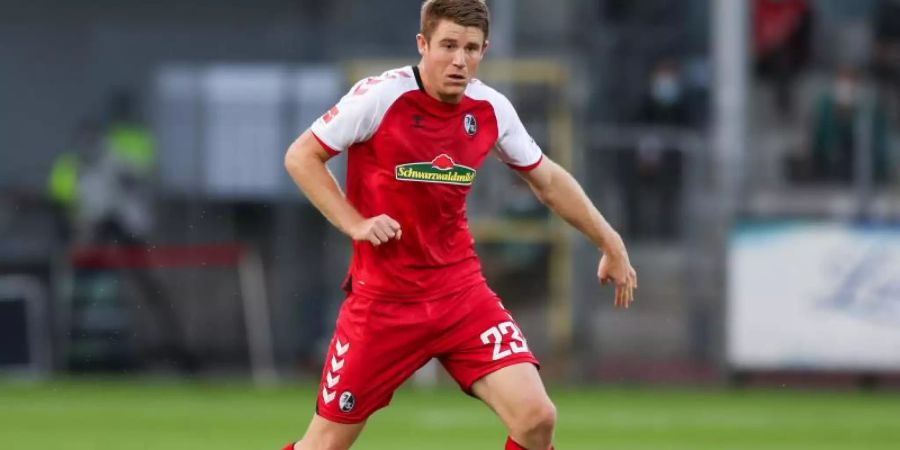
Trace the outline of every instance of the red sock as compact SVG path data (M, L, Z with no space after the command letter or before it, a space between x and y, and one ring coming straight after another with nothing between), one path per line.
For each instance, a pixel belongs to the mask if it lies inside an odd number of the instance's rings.
M505 448L505 450L529 450L524 447L523 447L514 441L513 441L511 437L508 437ZM551 446L548 450L553 450L555 449Z
M290 443L286 445L282 450L294 450L294 447L295 443Z

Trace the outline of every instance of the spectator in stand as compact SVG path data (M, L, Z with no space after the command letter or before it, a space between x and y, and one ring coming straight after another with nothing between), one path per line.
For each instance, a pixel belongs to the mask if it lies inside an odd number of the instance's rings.
M761 78L771 83L775 90L776 111L787 117L793 113L793 103L791 95L795 78L808 61L810 54L810 45L812 30L812 16L808 0L755 0L754 5L753 32L753 42L756 70Z
M679 217L682 177L682 150L673 142L664 138L665 133L648 132L641 138L636 147L623 152L620 159L620 175L625 197L627 230L633 237L671 239L676 237L679 231ZM670 58L663 58L657 63L650 77L646 93L634 121L642 125L653 128L666 127L686 127L689 123L689 118L684 85L677 62Z
M811 142L811 154L813 174L816 181L835 182L845 184L853 182L857 164L865 158L858 158L855 149L865 145L870 153L869 163L872 176L876 183L883 183L888 179L890 171L888 150L887 122L885 111L878 98L869 94L861 75L855 67L841 66L835 73L831 84L821 93L816 101L813 119Z

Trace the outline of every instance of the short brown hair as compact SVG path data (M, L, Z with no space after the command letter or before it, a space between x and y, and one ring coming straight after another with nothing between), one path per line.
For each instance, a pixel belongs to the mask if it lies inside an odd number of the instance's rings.
M432 33L442 19L447 19L457 24L467 27L478 27L483 31L485 40L487 40L489 32L490 13L484 0L426 0L423 4L421 10L421 34L429 41Z

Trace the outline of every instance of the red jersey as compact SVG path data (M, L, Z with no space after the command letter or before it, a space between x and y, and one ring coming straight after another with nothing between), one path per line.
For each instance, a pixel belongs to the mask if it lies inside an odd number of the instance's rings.
M424 301L454 292L484 281L466 218L466 197L484 160L492 151L502 161L517 170L530 170L537 166L542 157L541 149L528 134L508 99L478 80L471 80L460 103L452 104L434 99L425 92L417 68L413 66L388 71L380 76L361 80L330 110L313 124L310 130L322 146L332 154L348 152L346 192L348 201L366 218L386 213L402 225L402 237L376 247L366 241L354 242L347 287L361 295L393 301Z

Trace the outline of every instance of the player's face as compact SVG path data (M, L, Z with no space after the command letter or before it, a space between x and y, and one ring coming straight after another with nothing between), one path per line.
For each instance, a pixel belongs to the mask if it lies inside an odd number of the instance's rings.
M456 103L460 101L469 82L474 76L487 48L487 43L484 38L484 33L479 27L466 27L446 19L440 21L432 34L430 41L421 34L417 35L417 43L422 59L421 73L426 85L426 89L443 101Z

